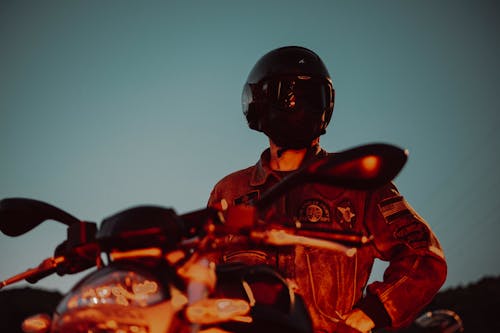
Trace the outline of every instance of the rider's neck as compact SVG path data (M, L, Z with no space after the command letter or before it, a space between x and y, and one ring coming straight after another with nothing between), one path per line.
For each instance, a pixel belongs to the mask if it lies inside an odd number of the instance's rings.
M271 140L269 140L270 144L270 166L272 170L281 171L293 171L299 168L307 153L308 148L298 149L287 149L283 150L283 148L277 145ZM319 144L319 137L311 142L311 146L315 146Z

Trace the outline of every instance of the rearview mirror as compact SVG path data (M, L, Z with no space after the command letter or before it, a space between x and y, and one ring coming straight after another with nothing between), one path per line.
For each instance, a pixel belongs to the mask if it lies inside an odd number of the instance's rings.
M11 236L19 236L31 230L46 220L54 220L69 226L71 224L81 222L77 218L58 208L44 202L32 199L22 198L7 198L0 201L0 231L6 235Z
M326 184L334 186L360 190L367 190L374 189L388 183L396 177L407 161L408 153L400 148L386 144L369 144L340 152L329 154L323 158L315 160L293 173L284 178L283 180L264 194L259 201L255 203L257 207L261 209L266 207L278 197L296 185L304 183L311 182Z

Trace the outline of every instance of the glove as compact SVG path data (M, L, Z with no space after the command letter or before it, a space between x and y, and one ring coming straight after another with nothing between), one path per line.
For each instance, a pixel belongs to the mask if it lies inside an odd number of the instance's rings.
M336 333L367 333L371 331L375 326L375 324L372 319L368 315L360 309L356 308L351 311L344 316L344 321L340 322Z
M362 333L362 332L350 326L349 326L344 322L339 322L335 331L335 333Z

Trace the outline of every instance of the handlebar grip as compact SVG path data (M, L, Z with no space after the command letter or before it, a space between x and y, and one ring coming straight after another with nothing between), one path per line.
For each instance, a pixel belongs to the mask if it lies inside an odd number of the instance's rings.
M32 284L34 284L38 282L40 280L46 277L51 275L56 272L56 268L52 268L30 276L24 279L28 282Z
M366 237L368 236L349 233L339 233L319 231L299 229L294 233L301 236L322 239L334 242L343 244L344 245L358 248L372 241L372 237Z
M0 289L4 287L22 280L26 280L30 283L34 283L41 279L54 273L59 264L63 263L65 261L65 257L61 256L59 257L49 258L44 260L38 267L29 269L8 279L4 281L0 282Z

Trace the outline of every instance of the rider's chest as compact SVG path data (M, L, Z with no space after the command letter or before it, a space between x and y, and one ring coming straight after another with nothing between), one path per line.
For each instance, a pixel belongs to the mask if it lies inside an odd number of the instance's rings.
M366 193L362 191L356 191L311 184L290 192L287 196L283 198L282 206L288 216L293 217L294 220L304 226L326 229L363 232L363 223Z

